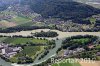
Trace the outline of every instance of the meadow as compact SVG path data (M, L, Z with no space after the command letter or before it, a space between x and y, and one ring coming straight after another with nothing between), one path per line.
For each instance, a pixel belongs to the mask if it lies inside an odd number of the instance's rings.
M2 42L8 37L0 37L0 42Z
M44 50L43 46L39 47L41 46L25 46L23 50L8 60L10 60L10 62L18 63L19 59L18 61L18 58L26 56L32 58L34 60L37 55L43 51L44 51Z
M20 16L16 16L11 19L9 19L9 21L17 23L19 25L26 23L31 21L31 19L24 17Z
M14 37L13 38L9 37L4 40L3 41L3 42L8 43L12 45L14 45L19 44L24 45L31 42L31 43L36 44L47 44L48 40L39 39L31 38L26 38Z
M78 39L72 39L71 41L84 44L85 43L89 42L91 40L88 38L82 38Z

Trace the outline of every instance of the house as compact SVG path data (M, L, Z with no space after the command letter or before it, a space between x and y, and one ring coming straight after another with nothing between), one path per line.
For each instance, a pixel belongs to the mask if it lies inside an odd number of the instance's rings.
M88 48L92 49L93 47L94 49L94 45L93 44L89 44Z
M95 55L100 56L100 52L96 52L98 53Z

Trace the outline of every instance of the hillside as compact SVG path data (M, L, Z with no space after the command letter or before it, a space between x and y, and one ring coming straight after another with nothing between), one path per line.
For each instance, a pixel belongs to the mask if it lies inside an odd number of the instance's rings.
M11 5L19 3L19 0L0 0L0 11L2 11L6 9L8 9L6 8L10 6L8 5Z
M75 1L87 4L96 8L99 8L100 10L100 0L73 0Z
M60 18L65 19L71 19L84 18L88 17L92 15L100 13L100 10L88 5L76 2L78 0L3 0L5 1L1 0L0 1L1 1L0 4L0 11L3 10L4 10L10 6L8 5L19 4L26 5L30 5L31 9L37 13L41 14L42 16L47 18L48 17ZM85 0L86 1L79 0L79 1L84 2L89 2ZM98 2L97 0L96 2Z
M14 0L0 0L0 11L1 9L0 14L0 32L12 32L24 30L31 30L35 29L44 28L55 29L67 32L67 31L70 32L77 32L82 31L89 32L100 31L100 9L95 8L91 6L81 3L77 2L74 0L16 0L18 1Z
M90 16L96 14L100 13L100 10L88 5L80 3L70 0L71 1L65 0L33 0L32 2L31 0L30 6L31 4L31 8L34 9L32 10L40 14L44 17L53 17L57 18L70 19L85 18Z

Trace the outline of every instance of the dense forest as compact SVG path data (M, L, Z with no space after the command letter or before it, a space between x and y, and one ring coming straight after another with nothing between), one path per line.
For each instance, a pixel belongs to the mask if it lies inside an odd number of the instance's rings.
M100 13L100 10L88 5L76 2L72 1L64 0L31 0L31 4L30 2L31 7L33 10L34 11L41 14L42 16L47 18L48 17L60 18L65 19L77 19L89 17L89 16Z
M2 11L6 9L8 7L6 5L2 4L0 4L0 11Z
M36 37L57 37L58 36L57 32L50 31L46 32L42 31L41 32L37 32L33 35Z
M44 17L46 18L49 17L57 18L68 19L76 19L85 18L95 14L99 14L100 13L100 9L98 9L88 5L76 2L72 0L21 0L20 4L23 5L30 5L31 9L35 12L40 14ZM1 0L0 6L0 10L3 10L7 8L7 6L8 8L10 4L7 4L7 2L12 2L11 3L11 4L20 3L18 1L14 0L15 1L9 0L6 2L7 1L3 1L3 3Z
M6 9L11 5L17 4L19 1L17 0L0 0L0 11L2 11Z

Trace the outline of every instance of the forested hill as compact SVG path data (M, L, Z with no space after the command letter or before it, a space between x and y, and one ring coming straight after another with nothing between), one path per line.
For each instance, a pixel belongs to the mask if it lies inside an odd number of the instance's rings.
M71 1L67 0L31 0L31 4L30 2L31 7L33 10L34 11L40 14L44 17L52 17L66 19L70 19L83 18L88 17L92 15L100 13L100 10L88 5L80 3L70 0Z
M31 9L37 13L41 14L42 16L47 18L48 17L60 18L65 19L72 19L83 18L88 17L95 14L99 14L100 13L100 9L98 9L88 5L76 2L74 1L76 0L0 0L0 11L3 10L4 10L8 7L10 6L8 4L12 5L17 3L22 2L19 4L26 5L30 5Z
M0 3L0 11L2 11L6 9L8 7L4 4Z
M19 0L0 0L0 11L2 11L6 9L11 5L13 5L19 3Z

